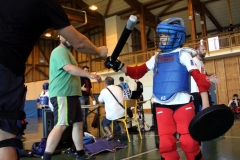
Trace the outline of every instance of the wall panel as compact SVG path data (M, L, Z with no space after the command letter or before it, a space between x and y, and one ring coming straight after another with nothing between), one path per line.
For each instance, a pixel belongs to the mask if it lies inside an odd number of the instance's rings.
M227 87L225 74L224 65L224 59L218 59L216 60L215 61L215 66L216 74L218 77L220 81L220 82L217 86L216 84L217 91L217 95L216 93L217 99L219 104L225 104L228 100L227 96L226 95L227 91Z

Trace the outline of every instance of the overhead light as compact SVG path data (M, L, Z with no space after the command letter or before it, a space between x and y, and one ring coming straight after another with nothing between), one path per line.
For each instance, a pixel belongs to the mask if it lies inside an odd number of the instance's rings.
M47 37L51 37L51 34L50 33L46 33L45 36Z
M89 5L89 9L92 10L97 10L99 8L95 5L91 5L90 7Z

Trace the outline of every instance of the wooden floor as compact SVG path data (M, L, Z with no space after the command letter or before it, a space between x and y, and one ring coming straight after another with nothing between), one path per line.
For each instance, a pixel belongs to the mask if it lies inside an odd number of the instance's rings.
M101 153L96 155L96 160L129 160L127 159L134 160L160 160L160 155L155 145L158 140L158 135L156 135L154 131L151 131L143 133L143 138L144 139L140 140L138 134L131 135L131 144L126 141L121 141L127 145L127 147L123 149L119 149L115 152L112 153L110 152ZM204 160L240 160L240 120L236 120L232 128L223 136L211 141L206 142L202 142L201 148L203 154ZM24 144L26 149L30 150L33 142L39 141L42 137L42 123L41 116L37 118L33 118L27 119L29 123L27 127L25 137L27 138ZM69 155L59 154L61 155L56 155L52 157L52 160L75 160L75 156ZM187 160L186 157L180 147L178 147L178 151L181 157L180 160ZM146 123L151 125L151 118L150 114L146 114ZM38 158L22 157L21 160L35 160Z

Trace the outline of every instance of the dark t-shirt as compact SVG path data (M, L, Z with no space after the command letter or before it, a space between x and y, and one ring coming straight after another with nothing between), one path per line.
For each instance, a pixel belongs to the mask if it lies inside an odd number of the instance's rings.
M85 84L86 91L82 91L82 96L90 96L90 90L92 87L90 79L86 77L80 77L81 81L81 87Z
M135 83L137 83L137 87L136 91L140 91L142 94L143 90L143 84L139 81L137 82Z
M46 29L51 27L55 29L60 29L70 25L68 18L65 12L57 0L26 0L22 1L16 0L0 0L0 7L1 5L0 14L0 63L11 70L14 74L19 75L24 75L25 69L25 64L35 44L38 39Z

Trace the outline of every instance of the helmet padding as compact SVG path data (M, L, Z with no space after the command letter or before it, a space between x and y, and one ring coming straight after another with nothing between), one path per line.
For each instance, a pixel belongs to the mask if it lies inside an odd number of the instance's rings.
M182 19L182 18L177 17L174 17L167 19L158 24L157 29L156 27L156 32L158 36L156 42L157 42L157 46L161 49L162 52L170 52L175 49L183 45L185 42L186 30L185 32L184 22ZM169 40L166 45L163 45L161 44L159 35L165 33L163 34L167 34L170 36Z

